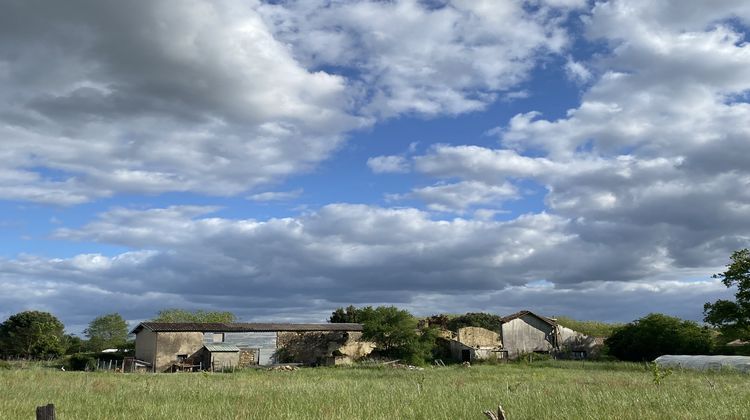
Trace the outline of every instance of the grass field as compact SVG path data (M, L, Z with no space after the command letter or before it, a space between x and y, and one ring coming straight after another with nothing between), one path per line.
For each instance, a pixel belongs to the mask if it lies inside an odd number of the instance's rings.
M638 364L546 361L527 365L518 364L433 368L417 371L382 368L310 368L287 372L255 370L226 374L189 373L181 374L132 374L64 372L41 368L0 371L0 420L33 419L36 406L54 402L59 420L89 419L484 419L482 411L502 404L510 419L750 419L750 376L731 372L701 372L677 371L655 384L652 373Z

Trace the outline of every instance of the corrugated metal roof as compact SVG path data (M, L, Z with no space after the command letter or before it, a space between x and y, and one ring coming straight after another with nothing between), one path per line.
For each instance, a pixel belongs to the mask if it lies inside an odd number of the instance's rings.
M211 352L238 352L241 350L236 345L229 343L209 343L204 345L207 350Z
M526 315L531 315L535 317L552 326L557 325L556 321L546 317L538 315L532 312L527 310L523 310L500 319L504 323L508 322L514 319L519 318Z
M297 324L289 323L174 323L152 322L143 322L133 329L132 333L137 333L144 329L156 332L274 332L278 331L293 332L316 331L362 331L362 324L354 323Z

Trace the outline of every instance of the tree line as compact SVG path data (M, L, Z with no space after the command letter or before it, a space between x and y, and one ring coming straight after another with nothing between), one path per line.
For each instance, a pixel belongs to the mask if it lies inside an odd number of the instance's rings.
M96 353L106 349L128 350L134 348L134 343L129 337L128 323L118 312L99 316L91 321L83 332L84 338L66 333L63 323L51 313L31 310L12 315L0 325L0 357L33 359L40 358L50 358L87 352ZM150 322L236 322L236 317L232 312L199 310L193 311L172 308L161 310Z

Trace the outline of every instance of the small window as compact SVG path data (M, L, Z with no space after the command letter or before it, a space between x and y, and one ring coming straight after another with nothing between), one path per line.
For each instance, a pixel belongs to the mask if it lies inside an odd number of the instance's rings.
M180 354L176 356L177 362L184 362L188 357L188 355L186 354Z
M579 359L577 360L584 359L585 359L587 355L587 352L585 351L573 351L572 354L574 359Z

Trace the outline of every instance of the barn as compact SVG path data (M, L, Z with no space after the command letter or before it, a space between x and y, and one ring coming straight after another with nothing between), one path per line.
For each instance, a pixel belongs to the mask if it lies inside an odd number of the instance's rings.
M502 318L501 333L501 338L503 345L503 349L508 352L508 357L514 359L523 354L532 353L550 353L558 348L558 331L557 324L554 320L536 314L528 310L524 310Z
M557 357L567 357L579 359L583 359L598 355L603 343L603 338L589 336L558 324L556 320L539 315L527 310L525 310L502 318L501 335L503 350L507 352L509 358L514 359L524 354L533 353L544 353L553 354Z
M328 364L348 363L352 360L369 354L374 348L373 344L362 340L362 325L350 323L306 324L276 323L178 323L144 322L133 329L136 339L135 359L151 364L154 372L205 369L218 365L223 368L248 367L278 363Z

